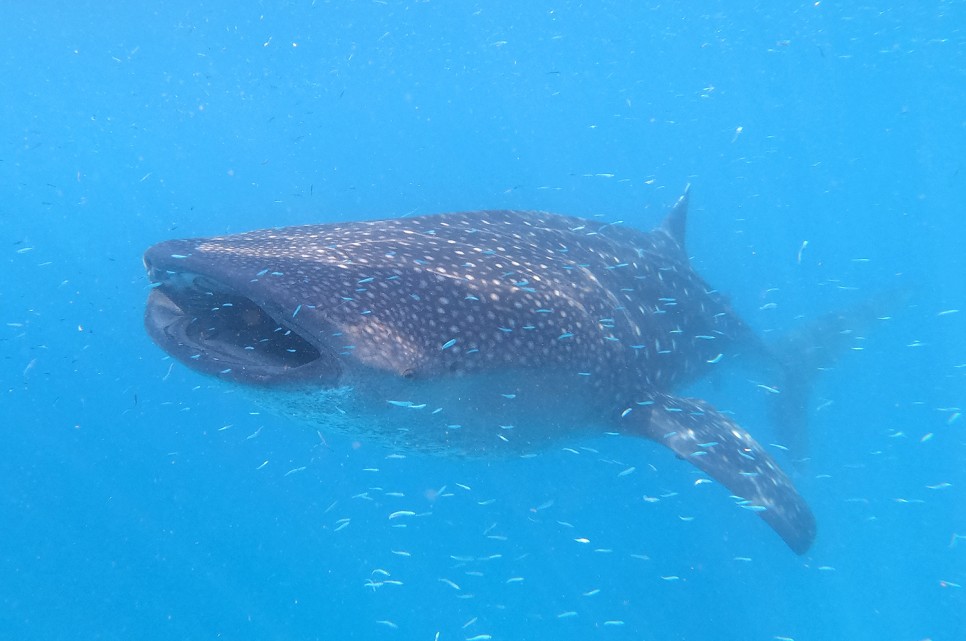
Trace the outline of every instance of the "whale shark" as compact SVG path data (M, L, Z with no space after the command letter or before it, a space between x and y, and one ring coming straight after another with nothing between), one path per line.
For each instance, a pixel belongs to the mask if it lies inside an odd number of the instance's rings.
M611 433L642 437L662 445L727 488L738 505L760 516L796 554L806 553L816 536L814 513L773 457L735 420L705 401L675 393L741 352L768 355L767 348L724 298L692 269L684 244L689 193L686 189L661 225L646 233L621 224L536 211L488 210L268 229L217 237L168 240L148 248L143 259L151 285L145 312L145 329L158 346L191 369L244 388L282 414L402 448L465 457L509 456L533 453L563 439ZM795 359L785 357L782 368L794 373Z

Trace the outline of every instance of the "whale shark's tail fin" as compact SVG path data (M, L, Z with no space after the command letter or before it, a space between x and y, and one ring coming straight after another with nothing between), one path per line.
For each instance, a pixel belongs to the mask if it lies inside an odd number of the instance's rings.
M778 368L779 383L770 410L779 441L788 448L794 460L808 457L808 417L812 384L819 371L831 367L844 352L878 319L882 319L911 298L911 290L907 288L894 288L871 297L851 306L825 314L795 329L763 347L767 359Z

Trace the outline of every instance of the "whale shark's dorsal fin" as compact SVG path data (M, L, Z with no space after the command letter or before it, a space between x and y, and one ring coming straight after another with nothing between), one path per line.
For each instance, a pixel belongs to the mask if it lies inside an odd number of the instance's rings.
M690 189L690 184L685 186L684 191L670 211L663 222L660 228L684 250L685 246L686 224L688 206Z

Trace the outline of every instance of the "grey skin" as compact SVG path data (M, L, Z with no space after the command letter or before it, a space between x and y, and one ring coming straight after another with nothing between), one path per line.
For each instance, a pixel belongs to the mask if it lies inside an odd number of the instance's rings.
M605 431L648 437L725 485L744 507L757 513L799 555L807 551L815 537L815 518L787 476L748 432L704 401L674 396L673 391L704 375L738 351L764 352L759 341L721 298L691 269L684 247L687 192L661 226L648 233L604 222L530 211L477 211L385 220L277 228L221 237L166 241L149 248L143 259L152 285L145 316L147 332L162 349L195 370L244 387L286 415L387 442L391 446L467 456L516 455L536 451L556 441Z

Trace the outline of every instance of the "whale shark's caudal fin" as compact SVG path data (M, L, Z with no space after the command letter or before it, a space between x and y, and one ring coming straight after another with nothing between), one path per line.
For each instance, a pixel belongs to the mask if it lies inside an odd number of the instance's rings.
M719 482L740 498L739 505L743 508L757 513L798 554L804 554L813 542L816 530L815 520L809 508L786 475L763 449L744 429L703 401L666 395L652 396L653 404L637 407L631 412L623 412L619 425L623 432L649 438L663 445Z
M825 314L791 331L777 340L762 347L766 358L778 368L779 382L777 386L779 393L773 396L770 411L778 440L789 449L794 460L808 457L808 423L811 389L815 377L821 370L831 367L837 360L872 324L906 303L912 295L908 288L894 288L842 309Z

